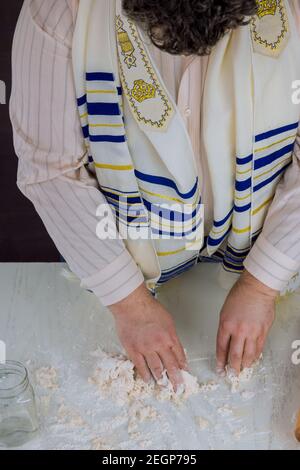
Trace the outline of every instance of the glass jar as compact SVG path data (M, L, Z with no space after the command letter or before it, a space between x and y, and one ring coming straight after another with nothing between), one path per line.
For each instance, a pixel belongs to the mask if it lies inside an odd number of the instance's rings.
M0 446L5 447L18 447L36 436L38 429L38 423L35 400L33 389L29 381L27 369L21 363L14 361L7 361L3 364L0 364Z

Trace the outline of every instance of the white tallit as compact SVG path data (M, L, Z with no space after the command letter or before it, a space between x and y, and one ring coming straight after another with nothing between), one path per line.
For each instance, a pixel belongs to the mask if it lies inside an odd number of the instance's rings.
M201 247L209 257L219 250L224 256L224 268L228 271L241 272L243 261L260 231L280 177L290 161L299 118L299 107L291 102L291 85L300 75L300 60L296 57L299 40L287 0L260 1L259 15L249 24L227 34L214 49L210 57L204 94L202 135L209 165L214 198L214 226L204 246L202 212L199 208L201 196L192 146L179 112L153 63L136 25L124 16L121 7L121 0L80 0L73 46L73 64L79 111L91 165L95 170L100 187L115 213L119 228L125 227L129 230L141 227L147 231L148 240L126 239L127 247L144 273L150 287L174 277L195 264ZM167 225L171 212L168 205L161 213L161 203L177 203L181 206L174 212L180 217L186 204L192 209L183 224L176 220L171 230Z

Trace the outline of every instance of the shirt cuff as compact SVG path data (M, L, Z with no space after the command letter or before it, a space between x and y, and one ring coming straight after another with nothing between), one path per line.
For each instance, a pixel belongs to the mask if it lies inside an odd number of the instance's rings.
M260 235L249 254L244 263L244 266L250 273L264 284L275 290L282 291L293 276L299 269L299 263L281 252L266 239L264 235Z
M90 290L96 295L104 306L108 306L116 303L124 299L129 295L144 282L144 277L140 269L126 249L121 255L101 271L88 278L82 279L81 286Z

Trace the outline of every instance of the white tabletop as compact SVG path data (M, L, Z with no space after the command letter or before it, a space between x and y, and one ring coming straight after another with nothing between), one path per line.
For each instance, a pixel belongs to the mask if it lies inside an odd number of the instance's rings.
M27 364L36 391L41 428L38 438L25 445L24 449L87 449L95 447L98 438L112 449L295 449L300 448L293 436L295 416L300 407L300 367L292 364L292 342L300 338L300 297L299 292L278 304L277 319L269 338L263 361L252 381L240 393L232 394L227 384L214 374L214 353L219 311L227 293L216 284L217 265L209 264L199 265L188 273L164 287L159 297L174 316L179 334L188 353L191 369L201 382L212 380L219 383L219 389L192 397L179 408L172 404L157 403L158 418L140 429L140 439L128 435L128 424L126 420L126 410L121 410L107 400L101 400L88 380L96 366L97 358L90 354L98 348L113 352L121 350L109 312L103 308L92 294L81 289L77 282L70 282L61 276L62 264L0 264L0 294L1 300L0 339L7 343L8 359L18 360ZM44 389L36 383L36 369L52 366L57 370L59 387L55 390ZM200 417L209 423L206 429L201 429L196 421ZM231 411L226 415L220 412L225 405Z

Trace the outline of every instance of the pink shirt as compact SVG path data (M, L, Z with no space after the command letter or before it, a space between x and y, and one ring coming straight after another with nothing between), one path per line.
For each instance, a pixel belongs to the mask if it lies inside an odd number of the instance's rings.
M143 275L120 240L100 240L96 235L96 226L99 222L96 212L98 205L106 203L94 176L89 173L84 166L86 152L77 109L71 59L72 38L79 0L25 0L20 15L15 32L12 54L12 91L9 105L16 153L19 159L17 184L21 191L31 200L60 252L68 263L71 269L98 297L104 305L110 305L126 297L144 281ZM292 164L279 185L262 233L245 262L246 268L262 282L275 289L281 289L300 266L300 131ZM187 58L170 56L151 45L150 51L163 79L176 101L184 119L195 151L206 211L206 232L210 226L212 219L212 197L206 162L201 151L200 121L200 105L208 58ZM300 25L300 0L297 0L296 7Z

